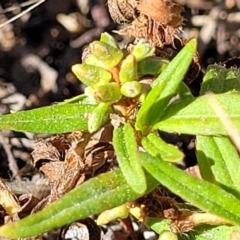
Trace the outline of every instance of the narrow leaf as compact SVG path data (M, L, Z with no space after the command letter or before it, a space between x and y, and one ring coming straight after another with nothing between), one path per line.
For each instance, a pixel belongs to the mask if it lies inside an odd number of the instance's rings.
M204 180L198 179L177 168L177 167L163 161L146 153L140 154L140 159L143 166L147 171L163 185L176 194L192 204L197 207L208 212L216 215L239 225L240 225L240 210L239 206L240 202L236 197L217 186Z
M211 181L211 182L215 181L223 188L227 191L239 197L240 197L239 188L240 190L240 177L239 179L240 166L239 164L240 160L237 151L230 141L227 137L221 137L197 136L197 149L198 163L200 168L201 174L205 180Z
M143 138L142 140L142 144L145 150L151 154L151 155L156 157L158 156L165 161L171 162L175 162L179 161L183 159L184 155L178 148L171 144L169 144L164 141L158 136L156 134L150 133L148 136Z
M166 68L169 63L169 60L159 57L153 56L149 56L151 57L147 57L142 60L138 62L138 68L140 75L155 75L159 74Z
M34 215L31 215L17 222L0 227L0 236L11 238L11 239L16 238L28 237L40 234L47 231L57 228L77 220L83 219L92 215L97 214L108 209L116 207L126 202L135 200L143 195L137 193L126 183L125 179L120 170L110 172L105 173L93 178L74 189L55 202ZM146 174L147 184L147 193L151 192L158 185L157 181L148 174Z
M137 143L135 138L134 131L130 124L127 123L122 127L115 129L114 128L113 141L114 147L119 165L127 182L132 188L136 192L141 194L145 192L146 188L146 181L144 172L139 161L137 150L138 150Z
M218 226L213 226L203 225L193 229L195 230L190 232L189 232L186 234L180 234L178 240L191 240L189 239L200 240L238 240L240 235L240 230L238 226L228 226L224 225Z
M90 114L95 107L94 105L65 104L63 105L56 105L25 111L18 112L1 116L0 119L0 130L12 130L24 132L43 133L59 133L70 132L76 130L87 130L87 124L88 120L86 116L88 112Z
M139 131L147 127L154 125L159 119L164 112L170 99L176 94L178 87L180 83L183 79L191 63L196 50L197 43L195 39L190 40L185 46L171 62L155 81L152 90L148 94L145 100L138 113L136 123L136 127Z
M238 68L232 68L228 69L223 66L218 65L214 64L216 65L209 65L203 79L203 82L201 86L201 95L205 93L210 91L214 93L223 93L229 91L235 90L240 91L240 83L239 78L240 80L240 74Z
M162 117L161 121L153 127L167 132L173 132L189 134L200 135L226 135L228 134L226 129L212 107L209 102L209 98L205 95L192 100L183 100L169 106L165 113ZM237 93L225 93L223 94L218 94L214 95L216 99L236 128L240 132L240 108L238 107L240 104L240 95Z
M178 92L179 98L182 100L192 99L193 101L194 97L187 85L183 82L181 82L180 86L179 84Z

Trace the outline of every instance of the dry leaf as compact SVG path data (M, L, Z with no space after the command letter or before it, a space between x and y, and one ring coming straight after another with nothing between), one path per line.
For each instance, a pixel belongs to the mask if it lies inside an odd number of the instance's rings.
M181 5L170 2L172 1L166 0L142 0L137 7L138 10L149 17L153 20L158 22L163 25L170 26L176 28L180 27L183 23L183 18L181 15L184 10L184 9Z
M0 180L0 204L4 209L10 217L13 217L19 210L20 212L21 207L16 197L11 191L8 187L4 180L1 177Z
M120 23L127 23L131 22L134 18L136 13L136 9L137 3L135 0L108 0L108 6L111 17L115 22Z
M31 213L32 209L38 205L39 201L39 199L34 196L32 195L34 194L28 193L26 194L24 194L19 197L19 200L21 207L20 211L18 213L19 218L22 218L27 216Z
M76 132L54 136L48 139L43 140L37 143L32 155L34 163L39 169L46 176L49 181L51 192L48 198L48 204L56 200L69 191L89 178L110 169L110 163L113 157L113 149L112 145L106 142L100 142L92 138L90 133L77 131Z
M166 45L170 45L170 44L174 45L174 39L179 37L175 34L179 32L179 29L171 26L165 26L159 22L156 21L143 14L142 14L132 22L131 25L127 26L124 28L116 32L122 35L126 35L133 36L136 38L140 39L144 39L149 42L154 46L161 47L161 48L165 46Z
M184 10L184 8L178 4L173 3L168 0L145 0L137 1L109 0L108 3L109 11L113 20L119 23L126 22L131 23L119 31L116 32L123 35L135 36L133 37L140 39L144 39L149 42L153 45L161 48L165 46L170 44L174 46L174 39L178 38L176 34L178 33L179 29L183 24L184 19L181 14Z

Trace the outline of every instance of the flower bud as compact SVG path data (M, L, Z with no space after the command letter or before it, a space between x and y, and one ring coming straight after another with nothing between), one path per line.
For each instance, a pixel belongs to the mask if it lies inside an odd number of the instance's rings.
M88 121L88 130L91 134L92 133L98 130L105 124L110 120L111 107L106 103L99 103L97 107L93 110Z
M178 238L177 234L174 233L169 231L163 231L160 235L158 239L159 240L178 240Z
M129 211L125 204L119 206L109 210L107 210L101 213L98 217L97 221L97 225L104 225L112 221L116 220L120 218L123 219L123 218L127 218L129 214Z
M119 49L119 47L116 41L109 33L105 32L101 34L100 41L109 45L113 47L114 48Z
M133 81L138 79L138 69L137 64L135 58L132 54L131 54L127 56L122 62L119 73L119 78L120 82L124 83L126 82Z
M92 65L100 67L107 70L109 69L107 68L105 63L99 60L99 58L94 55L90 53L89 53L85 59L84 58L84 63L89 64L87 65Z
M102 62L107 69L115 67L122 59L123 57L123 52L119 49L113 47L105 43L98 41L93 41L89 46L90 51L98 60Z
M138 61L140 61L146 57L151 56L154 54L155 50L155 48L150 46L150 44L146 43L139 42L134 48L132 52L132 53L135 57L138 63Z
M95 88L99 85L109 83L112 78L112 77L111 73L104 69L103 68L87 64L76 64L72 66L72 70L73 72L81 82L88 86L92 87L90 88Z
M120 91L119 85L118 84L114 82L111 82L104 85L99 86L95 89L94 96L95 100L101 102L109 103L110 104L118 101L121 99L122 95Z
M141 93L142 85L137 81L130 81L132 82L127 82L122 85L121 87L121 91L122 95L127 96L125 97L133 98L137 96Z

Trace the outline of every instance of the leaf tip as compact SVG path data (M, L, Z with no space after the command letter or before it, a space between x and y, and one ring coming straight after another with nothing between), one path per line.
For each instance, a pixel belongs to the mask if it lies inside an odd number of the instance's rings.
M196 52L197 48L197 40L198 39L195 38L191 39L186 45L190 48L188 49L192 49L190 50Z

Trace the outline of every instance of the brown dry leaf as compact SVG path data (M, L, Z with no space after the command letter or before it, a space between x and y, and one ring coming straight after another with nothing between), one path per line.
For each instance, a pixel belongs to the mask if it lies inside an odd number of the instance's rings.
M86 153L85 160L88 165L91 166L91 176L95 176L101 173L105 172L111 168L112 168L112 161L114 157L114 150L112 145L106 142L97 142L92 146L88 146L90 147L86 148Z
M154 46L162 48L166 45L170 45L170 44L174 45L174 39L179 37L175 34L179 32L179 29L171 26L165 26L159 22L156 21L143 14L139 14L141 15L133 21L130 25L118 31L115 31L119 34L124 35L134 36L136 38L140 39L144 39L149 42Z
M34 151L31 153L33 160L33 165L37 168L42 165L42 162L47 160L52 161L59 161L60 157L60 154L58 150L50 141L41 140L37 142L34 147Z
M108 6L111 17L115 22L120 23L127 23L131 22L134 18L136 13L136 9L137 3L135 0L108 0Z
M98 140L94 140L90 134L86 132L80 132L76 131L76 132L54 136L48 139L38 142L32 154L33 161L40 171L44 173L48 180L51 188L51 192L48 198L48 204L56 200L69 191L89 178L105 171L109 170L110 166L109 162L111 162L114 155L112 145L106 142L99 142Z
M16 213L20 211L21 207L16 197L11 191L8 187L4 180L1 177L0 180L0 204L4 209L10 217L13 217Z
M76 131L70 134L65 134L54 136L48 139L40 141L36 145L35 149L32 154L34 164L38 166L39 170L43 172L48 179L51 187L51 191L48 202L49 203L54 201L76 186L78 181L83 182L85 178L83 172L85 166L83 160L84 150L90 138L90 134Z
M164 25L169 26L176 28L180 27L183 23L184 18L181 15L184 10L184 9L181 5L170 2L172 1L166 0L142 0L137 7L138 10L142 13L148 16L152 19Z
M165 46L170 44L174 46L174 39L177 38L181 41L176 35L179 31L180 27L183 25L184 19L181 14L183 13L184 9L181 5L173 3L168 0L146 0L136 1L109 0L108 3L109 11L113 20L119 23L126 22L130 23L130 25L125 27L116 33L132 36L139 39L144 39L149 42L153 45L161 48Z
M21 207L20 211L18 213L19 218L22 218L28 216L34 208L35 207L38 205L39 201L40 200L32 195L34 194L28 193L24 194L19 197L19 200Z

